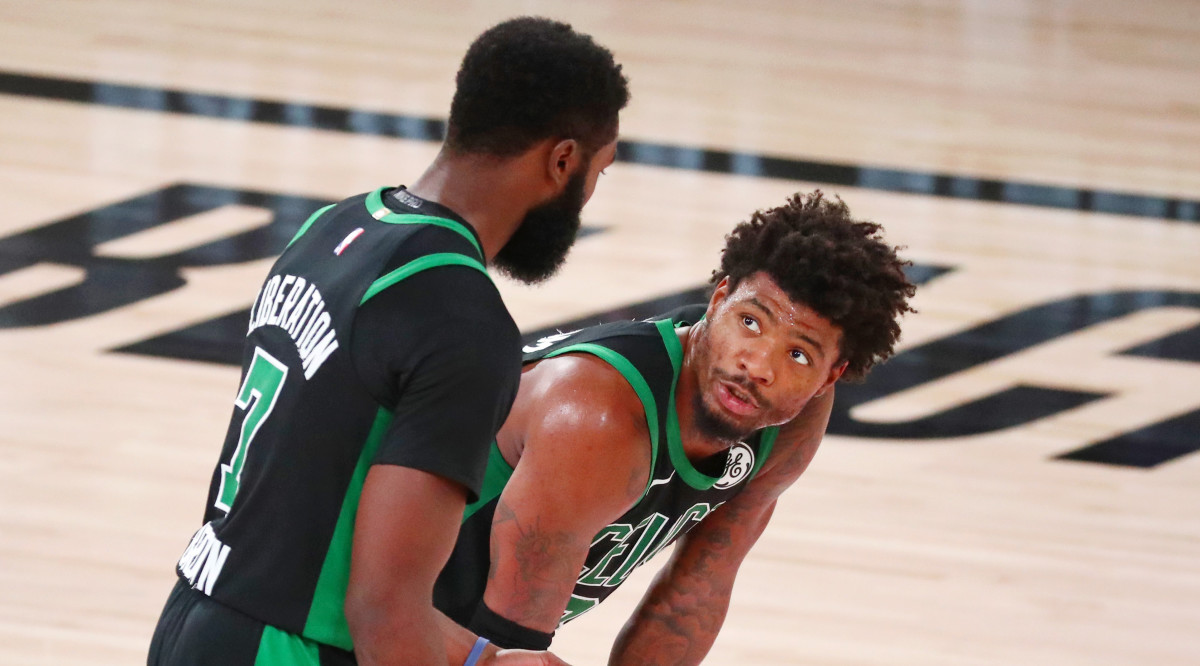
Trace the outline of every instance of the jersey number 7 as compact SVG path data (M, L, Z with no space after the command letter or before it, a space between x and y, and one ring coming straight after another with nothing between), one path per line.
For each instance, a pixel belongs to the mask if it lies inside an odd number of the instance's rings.
M245 411L238 443L228 464L222 462L220 487L213 505L228 513L238 490L241 475L252 440L273 409L288 372L287 367L262 349L256 346L253 359L235 402L236 407Z

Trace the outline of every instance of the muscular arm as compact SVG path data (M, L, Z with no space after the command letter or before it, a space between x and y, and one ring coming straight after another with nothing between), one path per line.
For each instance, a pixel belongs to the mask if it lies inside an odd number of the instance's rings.
M433 608L431 599L434 579L452 549L464 503L462 486L430 474L405 467L383 465L372 468L367 477L358 514L350 582L346 603L346 614L355 643L356 660L364 666L403 664L463 664L477 637ZM489 645L478 663L499 666L566 666L561 660L546 652L500 651Z
M614 369L594 357L578 355L544 361L525 374L512 415L501 431L501 442L518 440L523 453L498 503L491 532L491 565L484 601L493 612L534 631L552 633L563 614L596 532L626 511L641 495L649 474L649 448L644 411L633 390Z
M447 648L474 640L471 636L447 636L443 644L443 633L447 628L432 605L433 582L452 550L466 494L460 485L421 470L391 465L376 465L369 471L362 492L356 523L351 569L345 609L359 663L365 666L380 664L429 664L462 663L466 652L455 661L448 661Z
M833 391L825 395L814 398L794 421L782 427L773 453L758 475L745 490L720 507L680 540L669 563L658 575L635 612L620 633L610 656L610 666L699 664L711 647L724 621L738 568L768 523L778 496L801 475L811 461L824 434L832 405Z
M360 664L462 664L477 637L436 611L432 604L433 583L451 553L458 532L468 488L479 483L490 442L508 409L519 375L517 329L497 325L508 316L489 282L474 271L439 270L418 274L381 293L358 310L352 347L359 376L381 404L394 404L393 415L380 437L359 497L344 610ZM532 664L560 663L549 654L497 656L493 646L479 663Z

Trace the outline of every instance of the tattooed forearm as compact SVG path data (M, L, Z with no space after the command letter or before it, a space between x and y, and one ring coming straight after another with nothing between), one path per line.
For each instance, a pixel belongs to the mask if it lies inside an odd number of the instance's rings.
M733 543L729 528L719 527L710 530L702 536L704 546L694 557L692 564L692 569L695 575L704 578L713 575L712 565L720 562L725 555L725 549Z
M727 612L736 564L730 569L729 555L734 540L728 527L705 530L702 537L692 541L684 552L679 553L668 568L654 583L635 615L622 631L613 649L609 664L619 664L625 666L699 664L715 641Z
M831 411L833 398L832 393L813 399L797 419L781 428L774 451L756 477L736 496L711 514L682 541L666 570L660 574L635 613L620 634L611 655L609 664L628 666L700 663L715 641L727 612L734 579L742 560L767 524L779 495L800 477L812 460L821 442Z
M774 508L774 502L766 498L749 497L743 492L716 510L679 542L670 562L654 581L634 615L622 630L612 650L609 665L636 666L668 664L699 664L711 649L724 622L738 569L743 559L765 527Z
M677 581L663 589L656 585L646 602L622 632L614 646L610 663L624 666L673 665L699 664L714 643L722 625L728 608L731 586L712 586L705 583L704 574Z
M533 627L555 625L569 597L582 563L579 553L586 553L586 543L582 547L572 533L542 529L538 519L524 524L502 498L498 503L493 523L493 536L490 547L491 561L489 572L489 587L499 579L505 592L503 602L492 608L513 621Z

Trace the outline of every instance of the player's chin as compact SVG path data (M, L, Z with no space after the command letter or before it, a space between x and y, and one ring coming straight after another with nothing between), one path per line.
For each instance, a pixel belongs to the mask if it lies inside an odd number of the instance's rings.
M701 408L696 415L698 425L705 434L716 439L732 442L740 441L758 429L757 421L752 415L742 415L736 414L725 408L720 401L709 395L705 395L701 403Z
M716 399L710 400L705 400L713 417L723 422L727 431L743 433L742 439L751 434L765 428L779 426L792 420L797 414L783 414L774 404L770 405L757 404L754 410L747 414L739 414L724 408L720 401Z

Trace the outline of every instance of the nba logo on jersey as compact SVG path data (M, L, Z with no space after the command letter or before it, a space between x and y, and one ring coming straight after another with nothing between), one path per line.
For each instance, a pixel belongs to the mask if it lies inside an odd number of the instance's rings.
M364 233L364 229L360 227L349 233L339 244L334 250L334 254L340 256L349 244L355 240Z
M712 486L717 489L726 489L736 485L748 477L754 466L755 458L754 453L751 448L740 441L729 450L724 475Z

